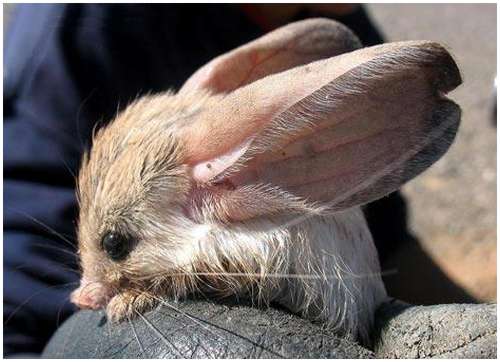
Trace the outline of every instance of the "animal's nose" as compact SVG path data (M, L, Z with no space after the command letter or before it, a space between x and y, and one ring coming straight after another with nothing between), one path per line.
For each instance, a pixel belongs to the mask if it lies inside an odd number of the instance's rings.
M79 288L72 292L71 297L72 303L76 304L79 308L84 309L99 309L105 306L109 298L109 293L107 293L106 288L100 283L84 283L82 282Z

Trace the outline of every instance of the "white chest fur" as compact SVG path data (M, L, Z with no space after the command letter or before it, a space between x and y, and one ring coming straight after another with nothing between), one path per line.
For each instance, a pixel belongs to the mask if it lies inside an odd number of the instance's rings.
M225 284L232 292L251 296L255 301L267 303L276 302L293 311L299 313L312 320L319 320L347 335L367 340L369 329L373 321L375 309L387 295L381 278L377 252L367 225L360 208L352 208L329 216L315 216L297 221L278 219L257 220L229 228L212 227L208 238L199 244L200 257L208 263L211 272L225 274Z

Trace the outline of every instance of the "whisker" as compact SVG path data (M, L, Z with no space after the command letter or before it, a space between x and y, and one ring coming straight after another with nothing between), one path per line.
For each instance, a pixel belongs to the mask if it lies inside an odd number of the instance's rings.
M62 263L58 263L57 267L64 271L67 271L72 273L76 275L80 275L79 271L71 268ZM31 264L28 260L26 263L20 264L15 267L15 270L31 270L32 262ZM43 277L44 277L48 276L51 272L47 272L45 273L39 275Z
M148 292L147 295L152 298L156 300L161 304L165 305L166 307L175 311L186 317L191 320L196 324L200 325L202 328L206 329L209 333L215 337L218 337L214 332L204 326L200 321L196 320L188 314L185 312L179 309L168 303L164 300L158 297L153 294ZM183 320L173 315L167 315L170 317L182 323L184 327L190 327L190 325L185 323ZM132 289L135 291L140 294L140 293L144 293L144 292L138 289ZM220 342L218 339L214 338L215 341ZM203 322L207 323L208 322L203 320ZM177 331L173 331L174 334ZM138 313L137 309L135 312Z
M243 277L261 277L264 275L260 273L229 272L187 272L183 273L158 273L153 276L161 276L170 277L190 275L195 276L220 276ZM267 278L300 279L305 280L309 279L314 280L320 279L327 280L335 280L339 279L337 275L333 274L284 274L274 273L267 274L266 272L265 277ZM376 277L382 275L390 275L398 272L392 269L387 271L383 272L359 274L350 273L352 278L363 278Z
M76 129L77 133L80 143L81 148L80 151L83 151L85 148L85 144L84 144L81 132L80 125L80 117L82 112L85 105L90 99L94 94L98 87L94 87L89 93L82 101L79 106L77 111L76 120Z
M163 335L159 329L155 326L144 316L140 313L136 313L146 324L146 325L152 329L155 333L164 343L169 345L178 353L181 358L185 358L184 357L177 347Z
M75 266L70 262L69 264L61 260L57 260L57 267L62 270L70 272L74 274L79 275L80 274L80 270L72 266ZM36 247L46 248L49 249L53 249L61 252L65 252L73 256L77 257L76 253L74 253L69 250L55 246L37 243L31 244ZM30 268L33 264L29 261L24 262L24 263L16 265L16 270L22 270L26 268ZM44 276L48 275L48 273L45 273Z
M70 167L66 161L62 153L60 151L59 154L59 159L62 163L67 171L68 171L75 181L77 180L77 177L75 173Z
M136 340L140 348L142 355L146 357L144 358L149 358L149 357L144 348L142 343L139 338L135 328L135 326L132 320L128 317L127 318L127 319L132 328L133 333ZM135 312L139 314L137 311Z
M100 282L96 281L91 281L86 283L82 291L86 291L89 287L93 287L95 289L90 289L90 291L98 289L101 287L100 284Z
M37 224L41 226L54 235L58 237L62 240L64 241L73 248L75 247L74 243L70 240L63 236L63 235L44 223L40 221L34 217L22 211L9 208L12 211L22 215L28 218Z
M70 297L68 296L66 297L65 297L59 305L56 321L56 327L58 327L60 326L61 318L61 313L64 305L68 300L69 302Z
M106 323L106 328L108 336L109 339L112 333L112 323ZM119 294L117 288L113 288L115 287L112 288L115 295ZM107 319L107 312L106 307L103 307L104 312ZM107 320L109 321L108 318Z
M206 330L210 333L217 337L219 337L212 331L198 320L197 320L191 316L187 313L175 307L169 303L167 303L164 299L154 296L152 297L161 303L161 304L166 306L179 313L180 313L185 316L193 322ZM203 322L208 322L206 321L205 321Z
M211 334L215 335L214 332L201 324L200 320L208 325L232 335L242 339L252 344L253 346L258 347L277 356L281 358L285 358L285 357L263 345L260 344L247 337L234 332L230 330L220 326L216 324L200 318L194 317L188 313L182 311L166 302L163 299L162 302L166 303L165 305L170 308L180 313L185 315L194 322L208 330Z
M43 248L50 249L62 252L70 255L74 257L78 257L78 253L75 251L69 250L59 246L55 245L45 244L37 243L33 243L32 246Z
M15 314L31 300L35 297L46 291L47 289L51 289L65 287L70 285L74 285L79 283L77 282L71 282L63 284L44 287L41 291L36 292L29 297L22 303L17 306L10 314L5 321L4 324L5 325L10 321Z

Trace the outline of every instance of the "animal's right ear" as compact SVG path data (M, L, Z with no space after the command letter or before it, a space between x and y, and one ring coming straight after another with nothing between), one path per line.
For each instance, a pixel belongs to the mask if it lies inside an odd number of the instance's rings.
M272 74L278 73L291 68L318 60L328 58L360 48L361 44L357 37L345 26L332 20L318 18L301 21L282 27L236 49L214 59L201 68L188 79L179 92L183 94L196 90L204 89L209 91L213 94L230 92L236 89Z
M285 210L303 209L301 202L316 203L332 212L373 201L397 189L404 183L422 172L440 158L452 143L460 122L460 108L444 96L462 82L456 63L446 49L436 43L425 41L413 41L387 44L359 50L325 60L321 60L264 78L222 97L194 124L187 124L178 131L183 144L184 163L190 167L193 181L210 196L202 201L212 203L218 214L230 220L241 220Z

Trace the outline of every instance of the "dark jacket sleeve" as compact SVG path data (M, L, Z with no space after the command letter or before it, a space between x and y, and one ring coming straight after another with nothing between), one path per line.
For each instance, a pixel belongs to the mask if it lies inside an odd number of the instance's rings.
M88 124L81 120L82 131L77 131L77 111L80 99L57 38L64 8L55 6L43 6L31 7L19 6L16 10L5 44L4 75L4 354L40 352L44 344L58 324L73 310L67 302L68 294L78 280L76 264L73 220L75 219L74 174L77 168ZM82 137L81 143L78 134Z
M260 30L249 25L233 6L209 7L205 6L103 5L86 4L82 5L17 5L6 39L4 65L4 323L4 354L25 353L39 353L57 327L74 309L68 301L69 294L78 284L75 232L77 209L74 193L75 179L83 149L87 149L93 126L103 124L116 113L118 105L124 106L143 92L156 92L179 87L194 70L213 57L257 36ZM232 19L226 23L220 22L221 18Z

